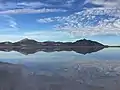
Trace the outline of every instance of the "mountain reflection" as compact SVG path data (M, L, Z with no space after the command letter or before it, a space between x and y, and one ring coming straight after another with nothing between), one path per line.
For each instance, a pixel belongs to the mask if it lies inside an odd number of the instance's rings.
M99 47L89 46L91 47L87 46L83 47L85 46L81 47L44 47L34 48L36 47L32 48L30 47L29 49L29 47L15 48L0 48L0 51L10 52L11 51L16 51L21 53L25 55L31 54L35 54L34 53L42 51L47 52L53 52L58 51L56 52L65 51L73 51L80 54L85 54L83 55L87 54L99 51L105 48L102 46L97 46Z

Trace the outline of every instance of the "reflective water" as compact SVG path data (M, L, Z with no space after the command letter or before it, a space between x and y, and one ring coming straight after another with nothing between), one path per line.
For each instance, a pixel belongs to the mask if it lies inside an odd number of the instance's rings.
M120 48L107 48L100 50L101 51L95 50L98 52L88 53L84 54L79 52L80 53L73 51L66 51L62 50L62 51L47 52L43 51L37 52L33 54L25 54L13 51L9 52L6 52L0 51L0 90L120 90Z

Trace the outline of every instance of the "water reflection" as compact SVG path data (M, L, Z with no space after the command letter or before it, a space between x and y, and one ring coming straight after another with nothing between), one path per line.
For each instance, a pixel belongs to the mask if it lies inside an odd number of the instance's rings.
M76 53L70 50L71 51L51 52L39 52L32 54L28 55L24 55L16 52L0 52L0 62L1 60L0 67L0 90L120 90L120 55L119 57L120 49L118 48L106 48L98 52L85 55L82 55L81 51L89 53L95 51L99 50L94 48L84 49L79 49L78 48L73 50L79 51L79 53ZM25 52L26 49L22 50ZM20 62L15 62L18 60ZM20 60L21 61L23 62L21 64ZM27 52L30 50L26 51Z
M105 48L102 46L92 47L91 45L90 47L88 46L85 47L60 47L62 48L54 47L46 47L32 48L22 47L24 48L10 48L4 47L6 48L0 48L0 51L10 52L11 51L16 51L21 53L25 55L31 54L35 54L34 53L42 51L47 52L52 52L59 51L57 52L64 51L75 51L76 53L85 54L96 52Z
M65 64L56 63L52 64L49 63L49 64L44 63L30 66L21 65L6 63L1 63L0 66L0 89L3 90L75 90L81 90L79 89L86 90L120 90L120 66L120 62L97 62L96 63L95 61L90 63L86 62L81 62ZM58 66L54 65L57 64Z

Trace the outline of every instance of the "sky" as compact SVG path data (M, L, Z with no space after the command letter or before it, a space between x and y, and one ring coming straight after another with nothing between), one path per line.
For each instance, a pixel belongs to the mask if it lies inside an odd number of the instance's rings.
M14 42L26 38L34 39L38 41L64 41L62 42L69 41L74 41L80 39L86 38L87 39L96 41L100 42L104 44L116 45L120 45L120 0L0 0L0 41L10 41Z

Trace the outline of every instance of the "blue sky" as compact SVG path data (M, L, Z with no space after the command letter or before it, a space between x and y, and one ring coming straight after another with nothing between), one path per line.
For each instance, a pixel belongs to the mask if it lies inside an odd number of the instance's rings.
M81 39L86 38L91 40L95 40L105 44L120 45L120 5L120 1L118 0L0 0L0 41L16 41L20 40L24 38L29 38L34 39L40 41L49 41L47 40L56 41L74 41L78 39Z

